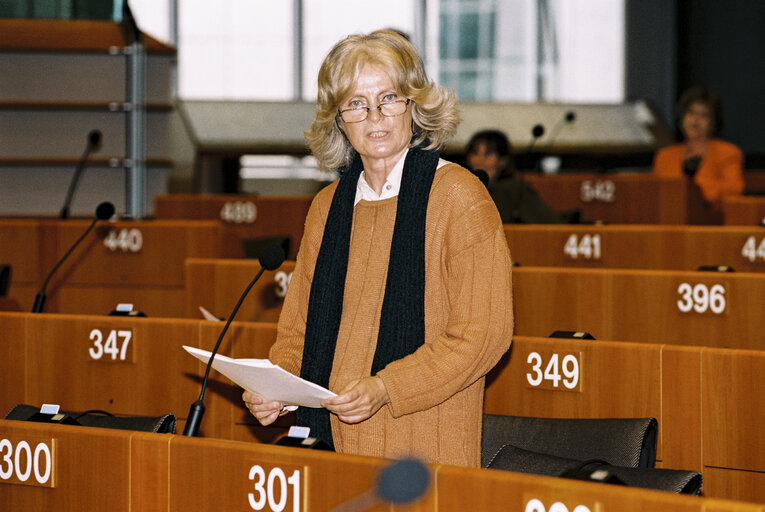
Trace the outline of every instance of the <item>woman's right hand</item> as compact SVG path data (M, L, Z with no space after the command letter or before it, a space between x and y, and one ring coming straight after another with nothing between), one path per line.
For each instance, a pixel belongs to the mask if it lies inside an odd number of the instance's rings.
M261 425L266 426L272 424L284 410L284 404L278 401L264 402L260 396L249 391L245 390L242 396L246 406L253 416L259 421Z

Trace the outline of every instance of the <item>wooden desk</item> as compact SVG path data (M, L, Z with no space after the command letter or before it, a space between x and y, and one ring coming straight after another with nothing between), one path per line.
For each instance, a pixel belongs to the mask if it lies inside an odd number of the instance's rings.
M49 445L54 478L50 487L35 484L19 485L14 474L0 481L0 500L11 510L98 510L107 502L111 509L137 511L280 510L330 510L374 488L377 475L391 462L381 459L267 445L61 425L38 424L0 420L0 437L14 448L25 442L35 446ZM765 506L751 503L676 495L671 493L500 471L439 465L430 465L431 485L419 501L406 507L379 504L370 510L442 511L559 510L586 512L604 510L637 511L641 510L743 512L763 512ZM537 500L543 508L531 508L531 500ZM263 486L257 486L262 476Z
M199 305L221 317L227 317L242 293L261 268L259 262L251 260L200 259L186 259L185 266L186 283L185 288L185 316L199 318ZM295 261L285 261L277 270L264 272L243 303L237 315L238 321L277 322L285 294L295 265Z
M700 470L708 483L704 488L708 496L765 500L764 444L760 434L765 428L765 403L755 391L765 371L765 352L671 346L657 344L516 337L511 351L487 379L485 413L548 417L656 417L659 423L658 458L664 468ZM17 403L56 403L73 412L99 408L120 415L159 415L172 412L179 418L178 433L183 431L186 412L198 395L205 366L182 350L183 343L210 350L220 334L221 323L175 319L133 319L106 317L20 313L4 313L0 315L0 342L9 355L0 359L0 369L6 377L0 396L0 410L4 416ZM206 411L199 435L204 438L269 443L284 433L295 418L287 415L272 427L260 427L242 405L240 388L213 371L205 399ZM276 336L274 324L233 323L221 346L221 353L236 357L265 357ZM544 376L553 354L558 354L558 386L554 385L555 370ZM120 353L111 358L111 351L98 351L99 346L106 349L112 331ZM125 360L119 359L126 339ZM538 354L538 362L528 356Z
M513 269L515 317L515 334L530 336L547 336L557 330L590 332L595 338L652 343L765 350L762 335L765 330L765 319L760 298L765 296L765 276L761 273L735 273L607 269L570 269L547 267L521 267Z
M291 240L288 258L295 260L303 233L305 220L313 195L284 196L172 194L155 196L155 216L160 219L198 219L221 220L230 228L229 233L241 244L242 240L253 238L289 235ZM233 256L245 256L240 247L241 253Z
M18 305L19 309L23 303L31 309L34 302L34 298L44 278L41 268L41 260L39 228L39 222L26 219L8 219L0 221L0 263L12 265L12 273L10 286L8 292L9 300Z
M740 272L765 272L765 230L757 227L723 226L641 225L515 225L503 226L513 260L524 266L546 266L596 268L624 268L670 270L695 270L702 266L729 266Z
M183 316L184 260L189 257L231 257L232 249L226 243L226 227L215 221L120 221L99 223L58 270L48 285L45 311L65 313L109 313L121 302L134 303L136 308L151 316ZM50 271L71 246L85 231L90 220L31 220L25 221L0 219L0 229L4 229L10 240L18 240L19 244L1 244L0 261L12 264L14 271L10 295L31 312L35 294ZM23 286L17 294L16 282Z
M722 205L724 224L729 225L760 226L765 222L765 196L738 196L723 198Z
M736 490L737 495L765 503L765 414L765 398L761 392L762 378L765 373L765 353L739 350L706 349L701 352L701 389L702 414L701 423L705 432L703 449L705 464L710 466L710 492L719 495L726 490ZM723 470L727 468L741 468L747 470L737 475Z
M523 176L537 191L542 199L558 212L580 209L582 222L604 221L608 223L629 224L722 224L721 214L703 206L698 188L683 178L671 178L659 177L646 173L601 174L591 173L569 173L543 176L528 174Z
M190 405L198 397L205 366L181 349L184 344L209 350L213 348L222 328L222 323L196 320L20 313L0 313L0 343L3 347L0 369L5 378L0 394L0 415L5 415L16 404L58 403L64 410L79 411L99 409L118 415L141 415L156 416L172 412L178 417L181 431ZM240 388L213 370L205 400L207 409L199 435L227 439L270 440L285 432L287 417L272 429L259 429L242 404ZM275 324L245 323L233 322L222 343L219 352L236 357L266 357L276 335Z
M657 467L700 471L704 478L705 496L765 501L765 445L761 434L765 429L765 402L757 391L765 371L765 352L593 340L538 338L515 336L510 352L488 376L484 408L486 413L522 416L564 418L655 417L659 425L657 448Z

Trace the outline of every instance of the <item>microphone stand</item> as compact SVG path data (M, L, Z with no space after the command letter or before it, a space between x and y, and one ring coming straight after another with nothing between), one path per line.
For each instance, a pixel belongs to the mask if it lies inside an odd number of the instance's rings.
M202 383L201 391L197 400L191 404L183 434L184 436L195 437L197 434L205 411L204 398L211 368L214 358L217 353L223 338L246 296L265 270L274 270L279 267L285 258L284 253L281 246L275 245L267 246L261 251L260 258L261 268L254 278L248 285L242 294L228 318L218 338L208 361Z

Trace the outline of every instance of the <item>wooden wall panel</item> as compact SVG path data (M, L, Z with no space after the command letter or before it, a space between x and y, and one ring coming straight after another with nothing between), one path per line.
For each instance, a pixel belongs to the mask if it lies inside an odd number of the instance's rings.
M723 350L708 350L702 354L702 364L703 385L702 389L703 423L706 430L704 448L704 461L706 465L725 468L754 470L765 474L765 398L760 388L762 380L765 375L765 351ZM761 499L765 500L765 491Z
M186 272L186 316L194 318L200 318L199 306L202 306L218 317L227 318L247 286L262 268L257 260L220 260L188 259L185 264ZM236 318L240 321L277 322L286 289L287 282L294 268L294 261L286 261L275 271L265 271L243 302Z
M25 393L27 377L26 372L27 368L26 331L26 314L5 313L0 316L0 364L0 373L3 377L3 384L0 388L0 417L4 417L14 405L25 403L27 399Z

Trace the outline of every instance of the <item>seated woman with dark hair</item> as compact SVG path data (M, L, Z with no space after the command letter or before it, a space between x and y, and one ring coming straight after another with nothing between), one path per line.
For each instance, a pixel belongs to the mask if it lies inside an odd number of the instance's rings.
M468 143L466 151L466 166L481 178L481 170L486 174L484 180L500 214L503 224L522 223L554 224L566 222L564 216L553 211L539 196L535 189L523 179L520 173L514 172L512 160L512 148L509 140L503 132L494 129L476 132Z
M723 126L722 107L719 97L707 90L697 88L686 91L681 97L677 107L680 127L686 142L662 148L655 156L653 168L654 175L665 176L687 176L699 187L706 201L719 210L723 196L743 194L744 186L742 164L743 158L741 150L734 145L717 138Z

